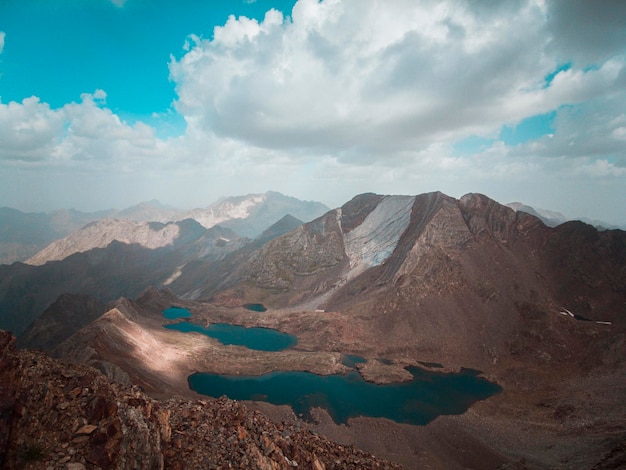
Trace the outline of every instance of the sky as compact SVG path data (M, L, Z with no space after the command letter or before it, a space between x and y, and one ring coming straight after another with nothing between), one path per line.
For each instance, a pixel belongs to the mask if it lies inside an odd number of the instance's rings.
M445 0L0 0L0 204L30 212L72 207L84 211L125 207L154 198L178 208L204 207L221 197L273 191L338 207L359 193L408 194L441 191L453 197L479 192L503 203L519 201L534 207L559 211L569 217L585 217L626 225L626 2L619 0L511 0L506 2Z

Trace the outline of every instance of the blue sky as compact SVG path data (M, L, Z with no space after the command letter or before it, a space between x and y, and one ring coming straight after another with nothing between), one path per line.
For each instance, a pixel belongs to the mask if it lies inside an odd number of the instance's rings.
M485 5L481 2L398 0L390 3L371 0L227 1L171 0L0 0L0 204L24 210L49 210L66 206L87 210L126 206L154 198L182 208L207 205L219 197L272 190L337 206L359 193L410 194L439 190L458 198L466 192L482 192L502 202L517 202L626 225L626 2L603 0L592 4L583 0L524 0Z
M3 102L20 101L25 97L34 95L55 108L79 99L80 94L98 89L106 90L108 107L130 121L139 120L150 121L155 113L167 114L176 96L173 83L169 80L167 66L171 56L180 57L184 52L183 47L188 35L194 34L211 39L214 25L223 25L231 14L262 20L267 10L274 8L290 13L295 1L276 1L260 0L249 2L243 0L221 1L191 0L150 0L115 2L104 0L1 0L0 5L0 25L10 40L3 54L2 74L0 88Z

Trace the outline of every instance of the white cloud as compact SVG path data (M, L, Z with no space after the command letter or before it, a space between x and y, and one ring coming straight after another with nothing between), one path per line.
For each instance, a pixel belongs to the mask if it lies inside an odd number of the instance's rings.
M538 205L565 211L592 202L591 191L574 190L586 178L602 189L595 198L624 199L626 119L626 45L622 18L624 7L605 3L588 17L586 2L555 0L522 0L503 2L447 1L299 0L292 12L268 11L262 21L231 16L224 25L214 28L212 39L202 39L203 30L187 38L184 56L170 61L169 71L178 95L175 107L188 124L184 135L166 140L156 137L156 130L142 123L128 124L107 107L104 90L82 95L80 102L53 109L35 98L0 106L0 160L25 165L49 165L88 172L95 169L116 179L118 172L137 179L120 191L139 191L143 180L146 192L159 181L185 197L206 198L274 189L305 198L340 204L360 191L413 194L438 189L457 197L468 191L482 191L502 200L524 199L523 194L557 194L568 202L560 208L545 202ZM497 139L503 125L514 126L528 116L556 112L551 134L511 148ZM494 143L472 155L454 153L454 143L473 135L485 137ZM606 37L593 35L606 22ZM573 35L570 23L579 28L580 36Z
M132 126L125 123L109 109L102 107L107 94L102 90L98 90L93 94L81 94L81 103L70 103L59 109L51 109L49 105L40 101L38 97L30 97L19 103L0 104L0 160L26 162L31 161L48 162L54 165L64 164L74 166L81 161L89 161L89 169L94 170L109 166L115 162L119 171L129 170L143 163L142 160L158 154L163 151L165 143L156 138L154 129L140 122Z
M271 10L262 21L231 17L223 27L215 28L213 41L196 38L188 53L170 64L171 76L177 86L179 111L201 131L268 149L321 154L330 152L342 159L370 164L374 158L388 158L390 152L427 148L432 143L459 139L472 134L493 135L505 124L515 124L524 118L556 109L563 104L576 103L613 89L625 61L619 57L597 69L585 70L575 68L559 73L546 89L544 79L560 62L545 51L550 40L545 31L546 13L541 2L517 2L517 9L488 11L471 2L418 2L410 1L384 2L299 0L289 19Z
M52 110L46 103L42 103L36 96L24 99L21 103L11 102L7 104L0 103L0 159L9 160L36 161L45 159L53 151L55 141L63 129L63 114L57 110Z
M2 31L0 31L0 55L3 51L5 42L6 33Z
M124 6L127 1L128 0L110 0L112 4L114 4L116 7L121 8Z

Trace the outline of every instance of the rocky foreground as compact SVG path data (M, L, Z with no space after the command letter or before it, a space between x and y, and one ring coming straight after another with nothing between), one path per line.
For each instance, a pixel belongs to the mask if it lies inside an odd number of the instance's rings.
M400 468L397 464L386 462L353 447L336 444L319 435L287 423L275 424L259 412L250 410L240 403L227 399L190 401L177 398L161 401L149 398L137 387L112 384L99 372L89 366L66 364L52 359L43 353L34 351L17 351L14 347L14 336L0 330L0 468L63 469L67 470L129 468L154 469L200 468L209 469L232 468L269 469L302 468L319 470L323 469Z

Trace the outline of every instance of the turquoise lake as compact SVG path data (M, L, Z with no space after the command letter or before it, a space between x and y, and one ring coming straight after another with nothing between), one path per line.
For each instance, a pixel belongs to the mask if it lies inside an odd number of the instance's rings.
M185 308L172 306L167 309L163 310L162 314L165 318L170 320L182 318L188 318L193 317L189 310Z
M262 401L278 405L290 405L296 414L310 420L312 407L323 407L336 423L347 423L349 418L361 416L382 417L401 423L424 425L441 415L462 414L475 402L489 397L501 391L501 387L478 376L478 371L464 369L459 373L451 374L427 371L416 367L408 368L414 378L411 382L377 385L364 381L356 370L344 375L323 376L305 372L274 372L260 376L236 376L201 373L192 374L188 379L189 387L198 393L214 397L225 395L232 399Z
M280 351L297 345L297 339L295 336L266 328L247 328L242 326L226 324L212 324L206 327L183 321L178 323L163 325L167 329L185 332L197 332L218 340L225 345L233 345L244 346L250 349L266 351Z
M257 303L250 303L248 304L244 304L243 307L249 310L262 313L267 311L267 309L263 304Z
M409 382L378 385L364 381L356 370L343 375L318 375L307 372L280 371L258 376L236 376L201 373L192 374L188 379L189 387L198 393L214 397L225 395L232 399L243 400L264 401L278 405L290 405L296 414L310 420L312 408L323 407L336 423L347 423L349 418L363 416L387 418L397 422L418 425L425 425L440 415L464 413L474 402L485 399L501 391L501 387L478 376L479 372L464 368L460 373L446 373L429 371L416 367L407 368L414 377ZM227 324L215 324L205 327L186 321L163 325L168 329L184 332L198 332L216 339L225 345L238 345L265 351L279 351L295 346L298 340L295 336L266 328L250 328ZM188 318L192 316L188 310L176 306L163 311L164 317L169 319ZM356 364L365 362L364 358L353 355L344 355L341 360L344 365L354 368Z

